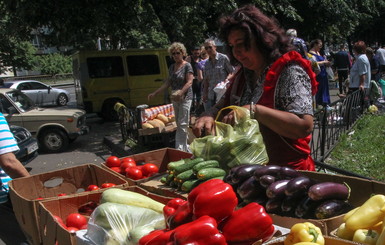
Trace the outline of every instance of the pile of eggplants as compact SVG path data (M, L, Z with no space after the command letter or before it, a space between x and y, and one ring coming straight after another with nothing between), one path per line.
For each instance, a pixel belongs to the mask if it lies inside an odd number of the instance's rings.
M252 202L256 202L264 206L267 212L280 215L285 216L307 219L324 219L336 216L350 211L353 207L348 201L350 193L350 189L347 185L333 182L321 182L311 179L299 172L291 168L274 165L263 166L254 164L242 164L231 169L225 177L224 181L230 184L236 192L239 200L239 207Z

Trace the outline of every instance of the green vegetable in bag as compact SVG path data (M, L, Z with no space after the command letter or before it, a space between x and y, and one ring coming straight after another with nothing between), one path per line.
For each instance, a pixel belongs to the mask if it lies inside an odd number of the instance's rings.
M190 147L195 157L201 157L205 159L216 160L220 163L221 168L227 170L235 166L246 163L249 164L258 164L263 165L267 164L269 160L268 157L261 133L260 133L258 121L250 118L250 111L244 107L230 106L220 110L215 121L216 136L211 135L201 138L197 138L191 143ZM235 122L233 126L232 125L217 121L221 112L227 109L232 109L234 113Z

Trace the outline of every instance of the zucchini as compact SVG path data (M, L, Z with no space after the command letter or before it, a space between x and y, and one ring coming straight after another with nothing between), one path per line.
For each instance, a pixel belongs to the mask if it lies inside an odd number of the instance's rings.
M219 162L216 160L206 160L208 161L204 161L197 164L193 167L193 171L196 173L200 170L206 168L214 168L219 167Z
M197 164L205 160L202 158L196 158L194 159L189 161L184 163L185 164L180 165L175 167L174 170L176 174L179 174L187 170L191 169Z
M226 175L226 171L220 168L205 168L200 170L199 170L197 174L197 178L201 180L207 180L212 178L224 176Z
M187 170L181 173L176 176L176 182L184 183L183 182L190 179L194 177L195 175L192 169L188 169L190 170Z
M170 170L174 170L175 168L175 167L185 164L186 160L190 160L188 159L182 159L178 161L169 162L167 165L167 169Z
M183 183L181 187L181 190L185 192L189 192L194 188L205 181L197 179L190 179L192 180L188 180L184 182Z

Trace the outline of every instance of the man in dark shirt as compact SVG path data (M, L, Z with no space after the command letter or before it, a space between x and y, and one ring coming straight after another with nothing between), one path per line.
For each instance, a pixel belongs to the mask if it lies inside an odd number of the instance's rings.
M342 94L346 94L346 89L344 85L344 81L348 78L349 71L351 67L351 63L350 56L346 50L345 52L345 47L342 43L342 45L340 45L340 49L334 56L334 65L337 71L338 76L339 88L339 93Z

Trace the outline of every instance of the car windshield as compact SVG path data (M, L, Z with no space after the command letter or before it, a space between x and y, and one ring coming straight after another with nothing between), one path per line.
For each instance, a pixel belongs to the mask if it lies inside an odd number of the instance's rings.
M33 101L23 93L19 91L15 90L16 91L7 92L7 94L12 100L19 109L23 112L28 111L36 107Z

